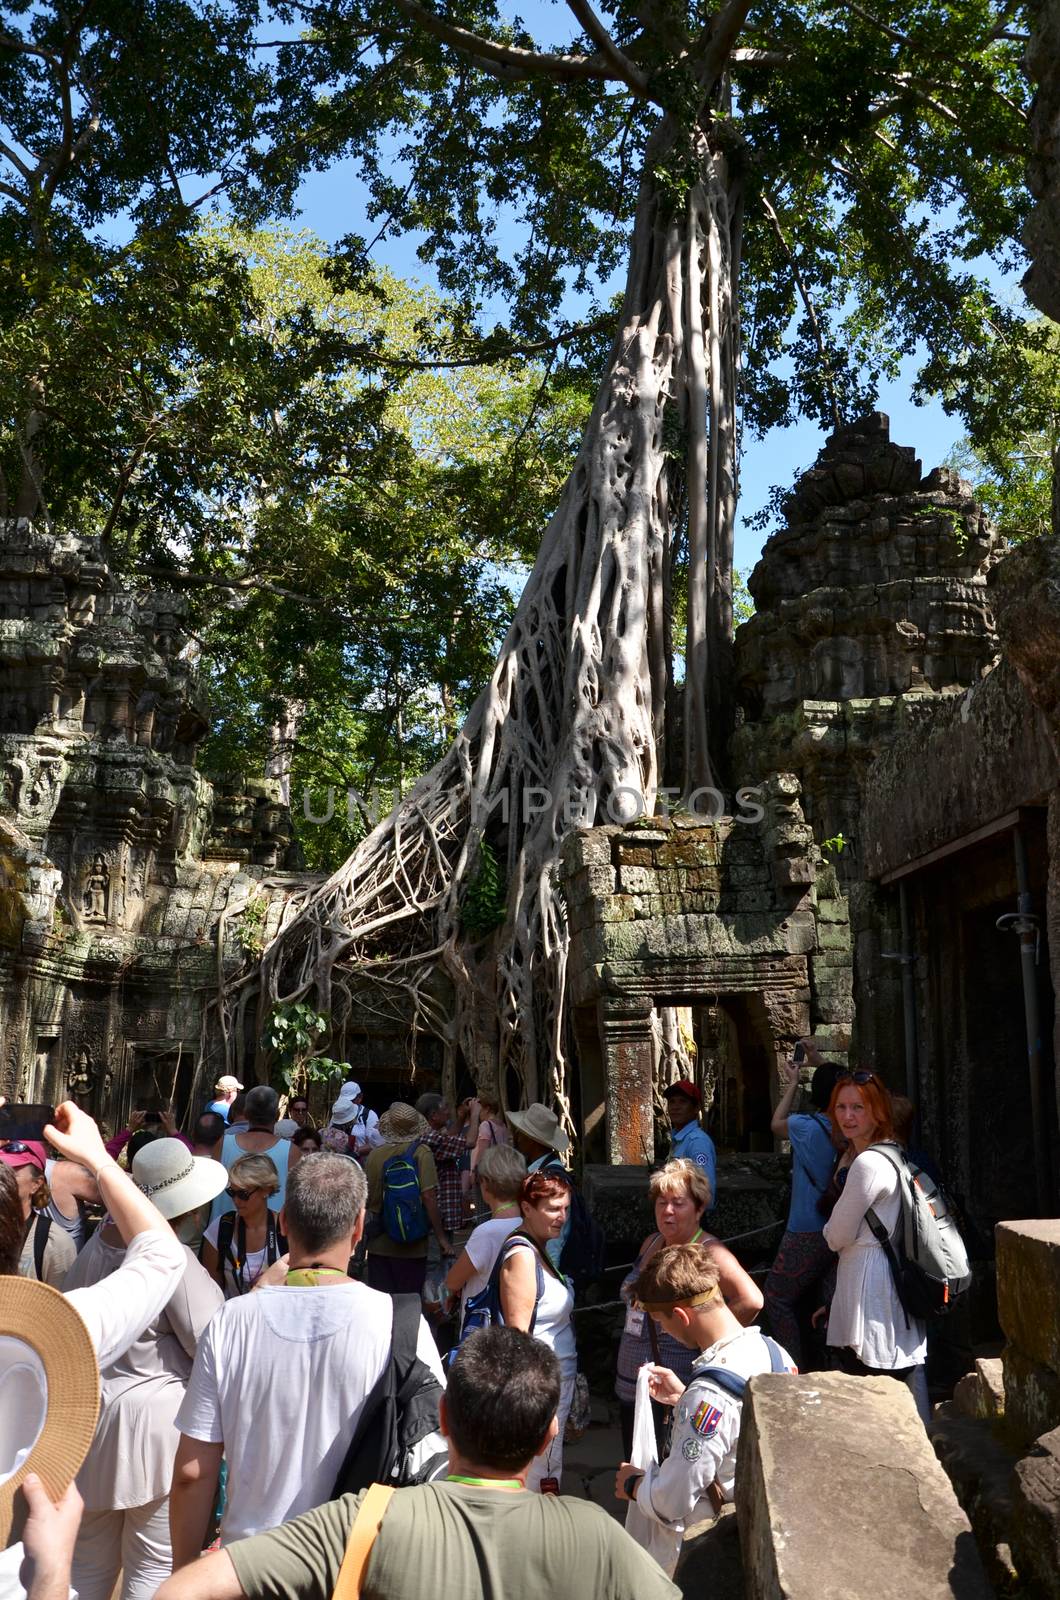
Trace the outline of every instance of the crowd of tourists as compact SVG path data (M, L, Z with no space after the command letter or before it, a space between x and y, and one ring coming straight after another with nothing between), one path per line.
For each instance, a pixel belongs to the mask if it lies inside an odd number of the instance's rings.
M167 1112L138 1112L106 1144L94 1121L68 1102L41 1135L0 1142L0 1387L11 1436L0 1445L0 1532L23 1537L0 1557L0 1592L64 1600L71 1584L82 1600L195 1600L322 1600L428 1592L442 1563L453 1595L669 1595L684 1532L732 1501L744 1390L756 1374L796 1372L822 1329L834 1365L851 1374L885 1374L908 1384L924 1409L925 1321L906 1312L887 1243L901 1230L902 1112L877 1074L828 1063L803 1040L771 1126L792 1148L792 1192L786 1230L763 1287L712 1229L717 1164L696 1085L685 1078L665 1090L672 1149L648 1185L653 1224L616 1289L622 1318L614 1382L622 1430L613 1494L627 1505L627 1529L589 1502L563 1496L563 1446L586 1425L587 1387L578 1369L577 1304L588 1290L605 1299L606 1244L570 1166L570 1141L556 1113L542 1103L508 1112L484 1091L454 1106L436 1092L374 1112L351 1077L316 1126L306 1097L223 1077L187 1134ZM73 1451L83 1436L76 1483L53 1505L63 1448ZM59 1375L90 1363L77 1415ZM99 1401L98 1420L84 1435L85 1384ZM793 1110L808 1071L810 1109Z

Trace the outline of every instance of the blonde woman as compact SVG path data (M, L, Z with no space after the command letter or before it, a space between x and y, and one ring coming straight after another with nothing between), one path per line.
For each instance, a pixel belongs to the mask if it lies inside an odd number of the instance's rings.
M484 1200L491 1217L474 1227L467 1244L446 1278L446 1288L454 1305L457 1294L461 1299L461 1319L468 1300L485 1288L501 1247L507 1238L521 1223L520 1196L527 1173L525 1158L509 1145L496 1145L484 1150L478 1168L478 1178Z
M250 1291L266 1269L286 1253L287 1244L279 1230L276 1215L269 1209L269 1200L279 1189L280 1179L273 1161L267 1155L247 1155L234 1162L230 1169L226 1194L235 1208L212 1222L203 1235L203 1264L210 1275L223 1286L226 1300L235 1298Z
M719 1272L719 1286L728 1308L743 1326L751 1324L763 1307L763 1294L729 1249L719 1239L703 1230L700 1217L713 1198L706 1170L689 1159L674 1160L653 1175L648 1189L657 1227L641 1244L636 1262L619 1290L628 1307L618 1354L616 1384L626 1460L631 1452L637 1373L643 1364L650 1361L674 1371L687 1384L696 1352L654 1326L650 1318L634 1303L634 1289L638 1276L652 1256L664 1246L700 1243ZM663 1427L662 1410L656 1414L657 1432Z

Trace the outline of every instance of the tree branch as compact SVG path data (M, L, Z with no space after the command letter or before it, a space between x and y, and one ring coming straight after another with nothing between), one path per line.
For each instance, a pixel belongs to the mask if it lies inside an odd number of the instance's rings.
M500 43L453 23L420 5L417 0L392 0L402 13L444 43L469 55L484 66L489 64L520 76L547 76L562 80L588 79L613 81L617 74L599 59L580 55L543 53Z
M729 2L714 18L699 55L698 77L702 86L708 87L720 77L728 63L736 41L752 6L753 0L729 0Z
M619 48L588 0L566 0L569 8L618 75L632 91L642 97L648 98L648 77Z
M0 139L0 155L7 159L27 182L32 182L34 174L32 168L21 160L17 152L4 141Z
M812 329L830 399L833 419L837 431L842 427L842 419L839 408L831 366L814 304L797 261L784 233L778 214L767 192L763 190L760 197L763 208L788 263Z

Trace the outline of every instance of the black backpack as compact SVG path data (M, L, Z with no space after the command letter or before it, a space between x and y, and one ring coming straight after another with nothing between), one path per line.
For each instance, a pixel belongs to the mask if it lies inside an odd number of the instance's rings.
M560 1270L570 1279L575 1294L580 1295L604 1273L606 1259L606 1237L599 1223L593 1218L573 1177L557 1158L548 1160L540 1170L562 1178L567 1184L570 1191L570 1230L559 1261Z
M412 1451L438 1429L441 1386L431 1369L418 1358L417 1347L422 1308L420 1295L393 1295L393 1322L391 1354L382 1374L367 1397L332 1490L331 1499L365 1490L372 1483L399 1486L428 1481L448 1469L448 1453L442 1448L417 1467L412 1466Z

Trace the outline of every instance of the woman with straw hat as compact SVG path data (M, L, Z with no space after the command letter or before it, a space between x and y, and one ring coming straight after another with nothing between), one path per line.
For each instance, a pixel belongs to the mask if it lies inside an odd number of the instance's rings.
M220 1289L186 1246L182 1246L185 1268L168 1303L120 1358L102 1371L102 1404L96 1435L77 1483L86 1507L74 1557L73 1584L81 1600L109 1600L121 1572L121 1600L148 1600L172 1570L168 1495L179 1436L174 1425L200 1336L224 1300ZM220 1192L229 1177L221 1162L192 1155L182 1141L163 1137L144 1146L133 1160L132 1177L177 1233L184 1218ZM85 1287L111 1280L127 1254L118 1231L108 1222L94 1234L68 1273L70 1287Z
M184 1251L160 1212L107 1152L95 1122L70 1101L59 1106L44 1132L47 1142L94 1177L111 1217L127 1247L123 1265L105 1282L60 1295L47 1286L19 1278L6 1279L0 1299L0 1330L5 1376L15 1366L15 1387L8 1392L20 1402L5 1413L2 1443L5 1470L0 1472L0 1547L0 1593L17 1597L22 1591L18 1575L24 1552L20 1543L8 1544L13 1526L24 1512L24 1498L17 1492L28 1473L38 1474L52 1502L63 1500L92 1438L98 1408L99 1380L95 1366L85 1379L84 1347L102 1369L117 1360L167 1303L185 1263ZM13 1174L3 1171L0 1180L0 1254L15 1217L21 1232L21 1207ZM0 1259L0 1273L9 1274L13 1267L7 1258ZM20 1381L27 1368L36 1379Z

